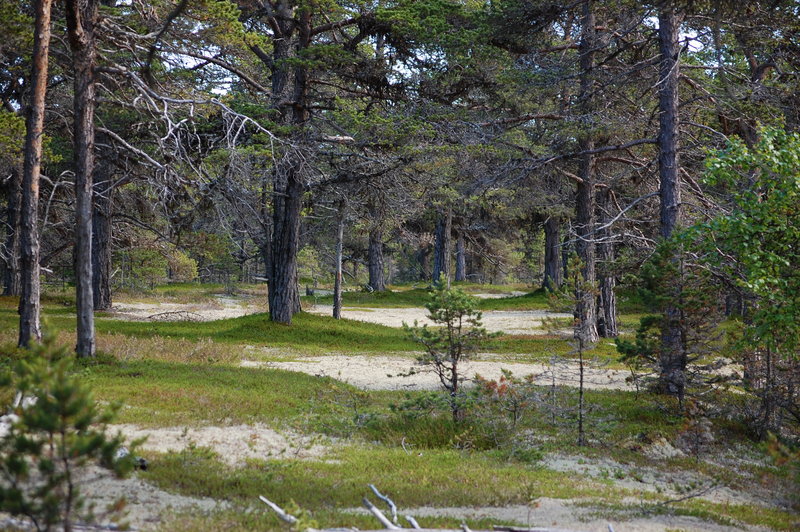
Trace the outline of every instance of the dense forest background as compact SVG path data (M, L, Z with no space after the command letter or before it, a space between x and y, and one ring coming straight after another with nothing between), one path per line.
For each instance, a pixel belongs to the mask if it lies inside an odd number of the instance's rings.
M520 282L558 292L571 272L580 271L581 283L572 283L577 338L587 344L618 336L617 293L637 298L650 314L620 350L656 366L661 391L682 398L695 381L691 363L715 348L717 324L732 316L748 384L762 401L754 423L761 434L799 416L795 386L800 300L798 217L800 8L797 2L459 1L437 0L100 2L96 1L0 2L3 41L0 45L0 156L2 209L0 267L5 295L20 295L20 345L40 337L40 284L76 284L79 355L94 355L93 310L110 309L115 291L148 288L166 281L268 282L270 320L288 324L301 308L301 291L332 285L381 292L390 284L471 281L485 283Z

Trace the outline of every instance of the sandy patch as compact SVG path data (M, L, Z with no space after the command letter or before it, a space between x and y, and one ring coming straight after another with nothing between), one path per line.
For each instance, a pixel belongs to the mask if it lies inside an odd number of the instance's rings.
M266 311L266 304L258 305L249 299L236 299L228 297L218 297L211 301L204 303L176 303L128 302L115 304L109 313L111 318L133 321L209 321L239 317L255 313Z
M668 530L680 530L688 532L741 532L741 528L720 525L704 521L693 517L662 515L621 519L616 516L612 519L598 516L598 510L591 507L591 501L576 501L545 498L538 498L529 505L515 505L503 507L447 507L443 508L425 507L402 509L398 513L403 516L410 515L419 521L420 526L425 527L425 517L447 516L459 519L491 519L500 522L513 522L525 527L546 527L553 530L592 532L608 532L611 524L615 532L664 532ZM353 508L352 513L367 513L359 508ZM762 527L755 527L748 530L770 530Z
M134 530L156 530L172 513L189 512L202 515L226 508L228 503L208 498L191 497L169 493L146 482L147 472L136 472L124 479L116 478L109 470L93 465L80 470L77 474L76 481L87 508L93 508L96 523L103 526L126 523ZM10 518L5 514L0 514L0 530L33 530L26 518ZM121 513L112 514L108 511L124 498L125 503Z
M112 433L119 431L129 440L147 437L147 441L142 445L142 449L162 453L173 451L180 451L191 445L211 448L218 454L221 460L232 466L239 466L249 459L293 458L304 459L321 457L330 447L330 441L321 437L312 437L299 435L288 431L278 432L261 424L229 426L225 427L210 426L194 428L183 427L143 428L127 424L119 424L108 427Z
M317 376L328 376L367 390L435 390L441 386L437 376L427 367L418 365L413 359L381 356L336 355L317 357L305 357L297 361L278 362L242 361L243 367L268 367L301 372ZM543 364L505 362L501 361L468 361L463 364L463 375L473 377L476 373L487 379L498 379L503 369L510 370L516 377L523 377L533 373L535 384L550 385L554 374L557 385L576 386L580 383L576 365L571 363L560 364L553 368ZM585 377L585 387L589 389L611 389L634 390L634 387L625 380L630 374L627 370L587 369ZM397 376L408 372L412 368L416 371L413 375L403 377Z
M573 314L549 312L538 310L528 311L484 311L482 319L483 325L490 332L504 332L508 334L544 334L548 331L543 321L549 318L571 318ZM421 325L425 324L432 325L431 321L427 318L428 311L423 308L409 308L369 309L363 308L349 309L345 306L342 311L343 318L401 328L404 322L412 326L415 320ZM307 311L320 315L332 315L332 305L317 305Z

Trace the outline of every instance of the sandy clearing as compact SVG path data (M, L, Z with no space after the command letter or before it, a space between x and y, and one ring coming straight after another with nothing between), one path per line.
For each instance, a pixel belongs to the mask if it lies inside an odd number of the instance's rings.
M175 513L190 512L194 514L208 514L228 507L228 502L206 498L199 498L173 494L160 489L146 482L147 472L136 472L124 479L116 478L109 470L93 465L84 468L77 472L76 483L86 503L86 508L93 508L97 524L104 526L126 523L134 530L156 530ZM26 519L16 519L4 514L0 514L0 530L32 530L33 528ZM121 514L109 514L108 510L124 499L125 505Z
M128 302L115 304L110 312L110 316L115 319L135 321L181 321L185 320L198 321L208 321L239 317L259 312L266 312L265 304L258 305L251 299L238 299L227 297L217 297L213 300L205 303L176 303Z
M623 519L618 516L610 519L598 516L598 509L592 507L592 500L563 500L542 497L535 500L529 505L513 505L502 507L423 507L400 510L400 515L410 515L417 519L423 528L425 524L425 517L447 516L459 519L489 519L506 522L513 522L525 527L547 527L566 530L589 532L608 532L610 523L616 532L664 532L668 530L680 530L688 532L741 532L741 528L720 525L693 517L661 515ZM367 511L359 508L347 510L362 515ZM749 527L748 530L759 531L771 530L763 527ZM628 504L635 504L639 501L630 500Z
M112 433L120 431L130 440L146 437L146 442L142 445L142 449L161 453L172 451L180 451L191 445L211 448L218 454L221 460L232 466L241 466L249 459L278 459L295 458L299 459L318 458L330 449L330 440L321 436L309 436L299 435L289 431L278 432L262 424L228 426L224 427L208 426L195 428L183 427L146 428L128 424L118 424L108 427Z
M317 376L328 376L367 390L433 390L441 388L438 378L429 368L417 364L413 359L387 356L334 355L326 356L304 357L295 361L280 362L242 361L241 365L245 367L268 367L301 372ZM551 384L554 371L557 385L578 386L579 380L576 365L569 362L552 367L542 364L479 360L464 362L462 375L473 377L476 373L487 379L500 378L502 369L510 370L517 377L535 374L534 383L544 385ZM626 382L629 372L621 370L599 369L586 369L585 387L589 389L611 389L634 390L633 385ZM407 377L397 377L413 368L415 373Z
M502 331L508 334L547 334L547 328L543 323L546 318L571 318L573 314L549 312L538 310L528 311L484 311L482 319L483 325L490 332ZM427 310L423 308L369 308L363 307L352 309L344 307L342 311L343 318L401 328L404 322L412 326L415 320L421 325L425 324L432 325L431 321L427 319ZM307 311L320 315L332 315L332 305L316 305Z

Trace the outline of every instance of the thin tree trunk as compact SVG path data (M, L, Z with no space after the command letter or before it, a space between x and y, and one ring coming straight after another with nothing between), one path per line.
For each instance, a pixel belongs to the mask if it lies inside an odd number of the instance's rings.
M599 246L599 254L601 269L599 277L599 291L600 315L598 322L598 331L601 337L608 338L614 338L619 335L617 319L617 307L615 293L616 280L612 270L615 259L615 249L612 240L612 232L610 227L606 227L598 235L601 239ZM611 206L611 190L607 188L600 193L600 207L602 211L602 225L609 224L610 217L609 213Z
M3 296L19 296L21 292L20 271L20 218L22 191L22 177L23 171L16 163L12 169L7 196L6 238L4 255L3 284Z
M40 312L40 284L38 219L39 181L41 165L42 141L49 53L51 0L40 0L35 3L35 21L34 48L32 58L31 90L26 119L26 134L22 184L20 249L21 293L19 307L20 320L19 337L19 346L28 347L32 341L41 341Z
M550 216L544 223L545 246L544 271L544 276L542 286L544 289L554 291L559 289L563 282L561 258L560 225L560 218L555 216Z
M456 242L456 257L455 282L463 282L467 280L466 271L466 249L463 229L458 231Z
M92 260L93 304L95 310L109 310L112 306L111 277L112 255L111 243L112 239L112 219L113 193L111 169L110 161L102 159L95 174L96 180L93 209L92 224Z
M94 162L95 61L96 53L94 27L97 16L97 0L68 0L66 4L68 33L73 58L74 80L74 153L76 206L75 251L77 336L76 354L80 357L93 357L95 350L92 269L92 197Z
M659 23L660 66L659 71L659 130L658 143L659 147L660 207L660 234L663 239L669 239L680 223L680 211L681 195L679 175L678 138L679 121L678 110L679 103L678 88L680 71L679 56L680 49L678 40L681 18L674 10L670 3L666 2L660 6L658 15ZM665 393L682 398L685 390L686 355L684 351L681 324L681 312L677 305L680 298L679 282L673 288L672 301L665 310L661 336L660 373L660 387Z
M386 283L384 275L383 235L383 231L380 226L376 226L369 232L368 261L369 285L373 291L386 291Z
M333 302L333 317L336 319L341 319L342 303L342 260L343 244L344 222L344 202L340 200L337 211L337 231L335 249L336 247L335 268L335 276Z
M582 180L577 184L576 201L576 247L577 253L582 262L582 273L583 281L578 289L576 311L578 321L576 333L584 344L592 344L598 341L596 297L593 288L596 282L596 253L594 229L595 221L595 160L592 154L586 153L580 157L579 176ZM582 33L580 45L580 65L581 69L579 102L585 129L581 134L580 149L583 152L591 151L595 145L593 132L594 88L593 78L595 39L595 17L593 11L593 2L589 0L584 5L584 12L582 22Z

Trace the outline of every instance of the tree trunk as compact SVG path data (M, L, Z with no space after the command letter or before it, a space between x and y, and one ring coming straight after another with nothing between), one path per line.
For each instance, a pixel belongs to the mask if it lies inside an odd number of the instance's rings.
M29 105L26 118L26 132L23 169L20 221L20 251L21 293L19 305L20 322L19 335L19 346L28 347L32 341L41 341L40 312L40 284L38 219L39 181L41 165L42 141L49 53L51 0L40 0L35 3L35 27Z
M678 40L681 18L667 2L658 7L660 56L659 79L659 128L658 143L659 147L660 207L660 234L663 239L669 239L680 222L680 211L681 195L679 173L678 138L679 119L678 115L679 56L680 49ZM665 307L661 336L660 371L659 381L661 389L666 393L682 398L685 390L686 355L683 344L683 336L681 326L681 312L677 305L680 298L679 282L672 289L672 302Z
M97 0L67 0L66 5L68 34L72 53L74 76L74 153L76 202L75 253L77 332L76 354L80 357L93 357L95 352L92 269L92 197L94 162L95 63L96 53L94 27L97 16Z
M579 176L582 180L577 184L576 199L576 251L582 263L582 282L577 289L576 317L578 321L575 333L584 344L592 344L598 341L596 298L594 288L596 283L595 258L596 251L594 230L595 220L595 160L592 154L584 153L580 158ZM584 5L580 51L580 68L581 66L579 105L582 114L585 131L581 133L580 150L586 152L594 149L593 116L594 85L593 81L594 53L596 40L595 19L593 11L593 2L589 0Z
M3 296L19 296L21 292L20 271L20 218L22 189L22 169L14 165L9 183L7 198L6 238L3 264Z
M294 127L293 146L287 147L282 159L276 164L273 174L273 214L272 265L269 282L269 304L271 320L279 323L290 324L293 315L301 310L298 287L297 267L305 162L301 151L307 143L305 136L305 127L309 117L307 101L308 97L308 76L306 63L290 61L296 54L309 47L311 36L311 13L309 9L300 12L296 20L294 10L282 1L277 19L284 37L275 42L273 53L274 67L272 79L273 101L279 113L279 123Z
M386 283L384 275L383 236L383 231L379 226L375 226L369 233L368 261L369 279L369 286L374 291L386 291Z
M467 280L466 271L466 250L463 230L459 230L458 233L456 243L456 259L455 282L463 282Z
M431 272L428 257L430 253L429 245L426 243L421 245L416 254L416 256L419 266L419 274L418 279L421 281L425 281L431 278Z
M432 279L434 283L440 281L446 284L449 289L450 283L450 262L451 244L452 222L452 210L448 208L444 216L439 218L437 222L435 237L434 262L434 267Z
M612 232L610 226L599 231L598 235L601 239L599 246L600 272L599 279L599 304L598 333L605 338L616 338L619 334L617 320L617 309L615 293L615 286L616 280L612 270L615 258L615 248L612 240ZM601 221L603 225L609 224L610 218L609 214L611 206L611 190L607 188L600 193L600 207L602 211Z
M337 211L337 231L335 249L335 276L333 302L333 317L336 319L341 319L342 303L342 259L343 243L344 221L344 203L340 200Z
M112 217L113 195L111 166L110 161L102 159L95 173L96 182L94 198L92 221L92 262L93 304L95 310L109 310L112 306L111 280L112 252L111 244L112 238Z
M560 225L560 218L555 216L550 216L544 223L545 244L544 275L542 287L547 290L554 291L561 287L563 280L561 258Z

